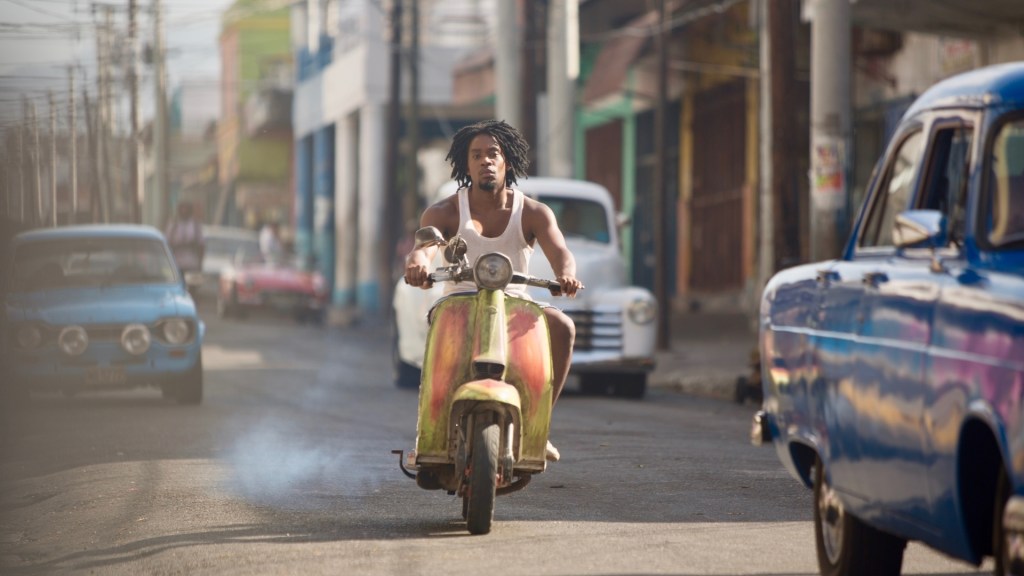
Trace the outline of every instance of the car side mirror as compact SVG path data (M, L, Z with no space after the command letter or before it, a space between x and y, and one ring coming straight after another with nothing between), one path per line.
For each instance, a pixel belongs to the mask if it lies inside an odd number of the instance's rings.
M616 215L616 226L621 229L631 224L632 220L631 216L624 212L617 212Z
M908 210L898 214L892 232L893 244L898 248L907 248L926 243L928 247L935 249L944 245L946 241L947 221L945 215L939 210Z
M436 246L444 244L445 241L440 231L434 226L421 227L416 231L414 236L416 249L431 246Z
M892 233L893 244L899 249L914 247L922 244L931 250L932 258L930 268L932 272L938 273L946 271L936 251L947 244L947 217L939 210L911 210L898 213Z

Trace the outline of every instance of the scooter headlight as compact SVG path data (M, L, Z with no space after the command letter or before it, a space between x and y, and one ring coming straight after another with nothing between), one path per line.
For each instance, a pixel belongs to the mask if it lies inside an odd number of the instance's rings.
M631 302L627 310L630 320L637 324L647 324L651 322L655 319L657 311L657 307L654 301L644 298L639 298Z
M190 334L190 329L189 325L184 319L178 318L174 318L164 322L162 326L162 330L164 338L169 344L176 345L181 345L188 341Z
M58 339L59 349L69 356L79 356L88 348L89 340L87 333L81 326L74 325L63 328L60 333Z
M499 290L508 285L512 278L513 274L512 264L509 258L503 254L499 253L489 253L478 258L474 266L474 276L478 287L484 289Z
M130 324L122 330L121 341L122 348L129 353L136 356L144 354L149 349L151 342L151 335L150 331L145 325L139 324Z

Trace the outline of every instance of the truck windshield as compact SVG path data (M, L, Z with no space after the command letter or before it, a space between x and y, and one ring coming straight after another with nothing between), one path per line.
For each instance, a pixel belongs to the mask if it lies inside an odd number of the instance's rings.
M538 200L550 207L563 234L567 238L582 238L593 242L610 243L611 239L606 211L600 203L582 199L552 196L539 196Z

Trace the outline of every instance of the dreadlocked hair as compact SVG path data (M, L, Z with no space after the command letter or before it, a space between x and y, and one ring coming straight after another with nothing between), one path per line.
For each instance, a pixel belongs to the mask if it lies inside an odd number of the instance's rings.
M498 142L506 162L505 186L510 186L516 182L518 177L527 178L529 144L517 129L502 120L486 120L462 128L456 132L446 159L452 166L451 177L462 187L468 187L471 183L468 164L468 155L470 142L479 134L488 134Z

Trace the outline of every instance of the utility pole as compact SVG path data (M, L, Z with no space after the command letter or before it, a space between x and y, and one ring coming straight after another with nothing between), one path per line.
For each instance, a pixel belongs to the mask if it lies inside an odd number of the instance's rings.
M657 345L660 350L669 349L671 304L668 300L668 272L670 268L667 264L666 212L668 208L666 201L666 166L668 159L666 153L666 114L668 63L668 41L666 0L659 0L659 28L656 36L657 48L657 94L654 127L654 149L656 154L653 179L654 183L653 206L656 266L654 267L655 295L659 308L657 331Z
M28 203L28 189L25 183L24 156L25 151L24 133L25 129L20 123L17 127L18 135L18 178L20 194L19 211L19 221L24 224L26 220L26 207Z
M153 134L155 167L154 180L154 193L153 198L155 209L155 225L162 226L164 219L169 213L167 133L167 114L166 81L164 61L165 55L163 33L161 0L153 0L155 84L156 109Z
M521 121L520 62L521 31L519 23L517 0L498 0L498 20L503 31L498 35L495 56L495 115L498 120L504 120L518 129L521 125Z
M519 129L530 146L529 157L531 174L536 174L538 169L537 95L539 90L536 79L538 69L541 65L540 56L543 52L543 35L539 33L538 19L544 8L532 0L522 0L520 4L523 17L521 52L521 72L520 81L521 113Z
M96 44L97 48L97 79L96 107L93 112L94 116L89 122L90 126L94 131L91 137L95 161L94 170L94 193L98 196L101 219L105 224L110 222L110 204L109 200L110 188L110 181L107 169L110 165L106 143L106 128L107 124L105 115L107 94L108 64L109 60L108 47L108 39L110 32L108 23L97 24ZM87 102L86 106L87 112L90 108ZM85 102L89 101L87 95Z
M410 98L408 119L408 145L409 155L407 165L407 193L405 197L402 224L399 229L401 233L408 233L405 229L405 221L416 213L418 205L419 189L419 175L418 164L420 112L419 107L419 78L420 58L419 35L419 16L418 1L414 0L410 5L410 52L408 61L410 84Z
M69 111L70 137L69 145L70 149L70 175L71 197L71 214L69 220L69 224L75 224L77 220L79 200L78 195L77 168L77 138L78 134L77 127L74 71L73 67L69 67Z
M389 103L388 107L385 182L387 198L385 213L384 231L386 235L386 243L381 255L381 278L390 279L392 272L392 259L395 252L397 239L404 226L402 213L403 195L398 187L397 176L399 165L399 126L401 111L402 15L402 0L393 0L391 8L390 68ZM393 289L390 282L382 282L382 302L390 302Z
M43 205L40 160L41 162L41 150L40 146L35 102L29 101L29 117L33 135L34 161L35 193L36 202L35 221L41 224L45 221L45 216L43 210Z
M92 222L98 222L109 223L109 211L107 207L106 197L101 188L99 144L100 137L99 132L98 110L93 114L88 94L83 87L83 103L86 114L86 120L92 163L92 183L93 191L91 199Z
M51 89L48 94L48 98L50 110L50 142L51 146L50 155L50 192L52 219L52 225L56 228L59 224L58 220L57 199L57 147L56 143L57 139L56 128L56 107L53 93Z
M804 6L811 16L811 195L810 207L811 261L817 261L835 257L841 250L840 242L847 226L849 143L851 124L851 43L850 0L812 0Z
M136 25L137 5L137 0L128 0L128 49L129 53L128 74L130 101L129 182L129 216L132 222L141 223L141 204L143 196L143 180L141 168L141 139L139 134L140 110L138 83L137 29Z
M550 144L548 151L549 162L547 168L550 176L571 178L574 174L574 144L575 86L579 71L578 0L551 0L548 4L548 52L547 93L548 103L547 126L544 131Z

